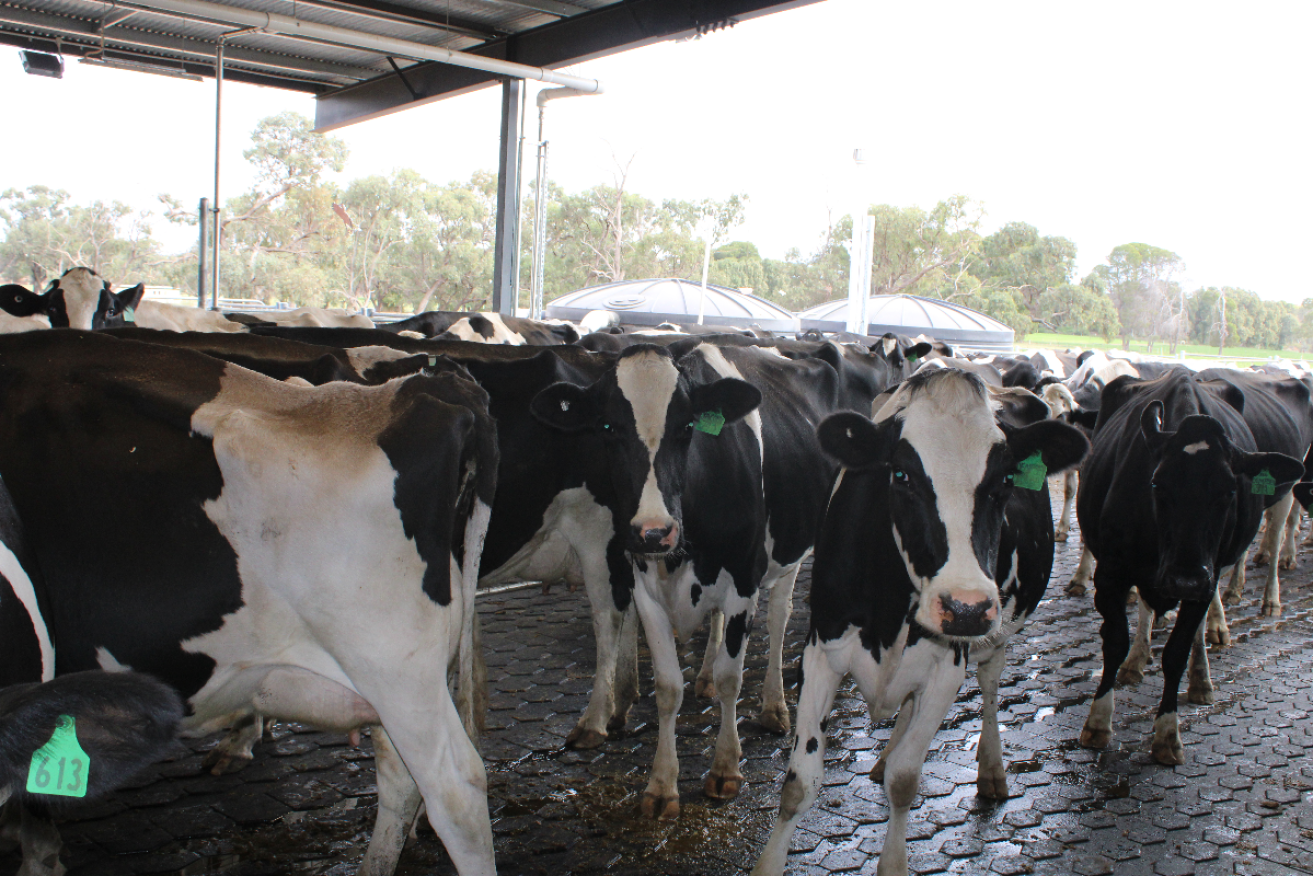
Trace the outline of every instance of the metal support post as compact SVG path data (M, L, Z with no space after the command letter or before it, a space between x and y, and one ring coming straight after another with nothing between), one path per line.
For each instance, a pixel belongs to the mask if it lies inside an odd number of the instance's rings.
M220 213L220 163L222 94L224 67L224 36L218 42L216 53L216 100L214 186L213 210L214 218L213 241L213 279L211 287L211 309L218 311L218 301L220 285L220 249L222 225Z
M207 249L209 245L208 233L209 217L208 199L201 198L199 204L199 232L198 257L197 308L204 308L207 276Z
M543 115L544 109L539 107L539 136L535 201L535 216L532 261L531 292L528 317L532 319L542 319L544 315L543 289L545 270L546 224L548 154L549 142L542 138Z
M518 78L503 81L502 99L501 139L498 172L496 235L492 300L492 310L505 315L515 315L518 288L521 137L524 103L524 82Z

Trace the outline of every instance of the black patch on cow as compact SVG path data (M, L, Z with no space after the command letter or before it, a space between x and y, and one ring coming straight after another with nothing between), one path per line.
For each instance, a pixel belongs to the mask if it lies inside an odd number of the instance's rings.
M693 607L697 607L700 601L702 593L702 587L697 583L692 583L690 590L690 602ZM645 566L642 571L646 571Z
M493 323L485 317L476 314L468 317L470 328L486 339L492 337L495 333L496 329Z
M821 719L819 726L822 732L827 731L828 727L828 716Z
M819 746L816 738L809 738L806 744L805 750L807 754L814 754L817 750Z
M947 530L939 515L934 485L925 470L919 455L909 442L902 440L896 444L886 476L890 481L889 491L893 508L893 516L901 538L903 550L907 555L916 574L925 579L932 578L948 560Z
M737 658L742 647L748 631L747 611L735 615L727 620L725 632L725 644L727 652L731 658Z
M1006 443L998 442L989 451L983 476L975 491L973 509L972 532L972 546L980 567L987 575L994 576L996 572L999 535L1005 508L1013 490L1011 475L1014 461ZM1039 490L1047 497L1047 482Z
M790 782L795 781L797 777L796 773L791 768L786 774L784 781L786 784Z

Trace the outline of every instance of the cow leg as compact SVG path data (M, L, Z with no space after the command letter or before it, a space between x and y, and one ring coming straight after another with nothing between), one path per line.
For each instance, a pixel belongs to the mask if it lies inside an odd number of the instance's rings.
M823 778L826 739L822 724L831 709L842 673L834 668L821 647L815 643L806 645L801 660L803 678L797 709L797 732L782 790L779 813L770 837L753 871L753 876L782 876L787 862L788 852L792 837L800 820L815 801Z
M60 858L62 843L57 827L49 817L39 816L15 802L18 809L19 824L18 828L22 862L15 876L63 876L67 871Z
M977 795L983 799L1004 800L1009 797L998 720L998 688L1002 672L1006 662L1007 647L1005 642L996 647L990 655L978 664L977 675L982 697L982 732L977 754L978 768Z
M743 777L740 770L741 744L737 729L737 704L742 684L743 667L751 624L757 608L757 596L754 592L752 597L744 598L734 594L726 599L723 614L728 618L723 647L717 657L715 668L717 688L721 714L720 725L712 767L704 785L704 794L713 799L730 799L738 795L743 783Z
M1302 520L1302 510L1297 502L1292 502L1286 525L1286 529L1281 556L1281 569L1287 571L1294 569L1296 565L1296 555L1300 528Z
M637 634L639 621L635 607L632 602L623 615L617 659L612 712L607 723L608 735L620 733L625 726L630 708L639 696L638 659L638 645Z
M670 617L657 601L648 592L646 583L640 580L635 590L635 599L650 651L655 677L656 699L658 710L658 745L649 782L641 803L641 811L646 818L677 819L680 810L678 784L678 759L676 747L676 721L683 697L683 676L680 668L674 633Z
M1270 618L1282 615L1279 575L1280 558L1286 530L1285 522L1293 502L1293 494L1288 493L1268 510L1267 525L1262 544L1262 549L1270 559L1265 585L1262 607L1262 615Z
M1062 511L1055 530L1055 541L1066 542L1069 537L1071 516L1077 493L1077 472L1072 470L1063 473L1064 495L1064 501Z
M1087 591L1087 586L1091 581L1095 571L1095 559L1088 546L1082 545L1082 552L1077 571L1065 589L1066 595L1077 596L1083 596Z
M1129 650L1129 636L1125 608L1125 590L1105 584L1101 587L1096 585L1094 603L1103 619L1100 630L1103 646L1103 672L1086 721L1080 734L1079 741L1083 747L1101 749L1107 746L1111 737L1115 698L1114 693L1115 677Z
M724 615L718 608L710 613L708 620L708 637L701 668L695 683L695 695L700 698L715 698L717 694L714 671L714 665L723 640L724 624Z
M374 831L358 872L359 876L391 876L395 871L399 858L417 817L422 799L419 789L394 747L384 728L376 725L371 732L374 747L378 792L378 813Z
M223 739L208 753L202 762L202 769L210 771L212 775L218 776L228 772L236 772L246 767L253 758L253 749L262 737L264 723L261 714L246 714L238 720Z
M791 614L794 589L802 561L785 567L770 589L767 620L768 634L768 663L763 686L761 710L757 719L758 723L772 732L782 736L790 731L790 720L788 707L785 701L783 685L783 644Z
M882 784L884 780L885 771L887 764L887 756L896 746L906 731L911 720L912 712L911 708L904 708L900 707L889 739L883 747L880 755L868 775L873 783Z
M1230 647L1231 639L1220 592L1215 589L1212 599L1210 603L1205 626L1205 641L1209 644L1214 644L1220 647ZM1221 577L1225 577L1226 570L1223 570Z
M1118 671L1117 680L1119 685L1137 684L1143 680L1145 670L1151 658L1151 640L1155 617L1154 610L1140 597L1138 619L1135 636L1128 655Z
M918 792L920 775L931 740L939 728L965 677L965 661L949 658L938 663L932 670L927 687L915 692L901 708L912 712L906 732L888 754L884 786L891 812L877 870L877 876L905 876L908 872L906 842L908 814Z
M1205 638L1205 624L1200 624L1192 643L1189 662L1188 673L1187 701L1194 704L1205 705L1213 704L1215 697L1215 690L1211 680ZM1211 616L1213 604L1218 604L1216 598L1209 604L1209 615Z
M1234 567L1227 587L1221 601L1228 605L1237 605L1240 601L1246 579L1245 567L1248 560L1248 547Z
M566 747L573 749L593 749L599 747L608 737L607 727L617 712L615 684L619 661L629 659L629 655L622 655L623 641L624 613L616 609L608 572L602 574L586 573L584 577L592 615L596 652L595 671L589 703L583 715L566 739ZM634 657L636 661L636 638Z
M1177 704L1179 687L1198 627L1203 620L1209 603L1200 601L1181 602L1174 628L1163 651L1164 686L1162 699L1154 725L1152 752L1153 758L1164 765L1179 765L1184 763L1183 747L1180 740Z

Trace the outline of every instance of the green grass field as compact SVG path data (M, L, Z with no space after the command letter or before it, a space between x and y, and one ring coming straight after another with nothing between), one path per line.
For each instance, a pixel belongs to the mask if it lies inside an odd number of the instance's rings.
M1100 337L1033 332L1016 341L1017 348L1065 349L1069 347L1076 349L1122 350L1120 341L1109 343ZM1236 347L1226 347L1219 358L1216 347L1204 345L1189 344L1178 347L1187 357L1214 359L1221 361L1232 359L1269 359L1275 357L1297 360L1307 358L1309 354L1295 350L1276 350ZM1160 342L1154 345L1153 355L1169 357L1170 345ZM1134 352L1147 353L1147 343L1134 340L1129 347Z

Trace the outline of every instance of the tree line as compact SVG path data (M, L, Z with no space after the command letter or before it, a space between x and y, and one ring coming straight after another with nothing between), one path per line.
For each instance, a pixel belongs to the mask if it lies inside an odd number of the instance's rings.
M477 171L468 180L437 184L408 169L336 183L330 177L346 167L347 149L341 139L314 133L308 118L284 112L259 122L244 156L256 173L251 188L223 204L221 267L224 297L391 311L487 309L490 302L495 234L496 176ZM872 205L876 230L871 289L873 294L909 293L959 303L991 315L1023 335L1038 331L1093 335L1173 353L1180 343L1313 350L1313 297L1296 306L1232 287L1182 289L1183 261L1171 250L1137 242L1118 246L1086 278L1075 278L1076 246L1067 238L1043 235L1031 225L1013 221L991 234L982 233L983 206L956 195L929 208ZM611 182L573 193L548 185L544 300L600 283L652 277L701 278L705 241L713 242L709 282L747 290L796 312L847 295L851 216L832 220L813 251L790 250L783 259L763 258L752 242L729 239L746 214L747 194L698 201L649 199L627 188L628 166L617 166ZM197 250L168 254L152 232L155 211L135 211L122 203L75 204L67 193L44 185L0 193L0 279L39 287L74 264L91 266L113 282L171 286L195 295ZM527 302L535 193L531 186L523 211L521 303ZM162 194L158 214L168 224L196 226L196 211Z

